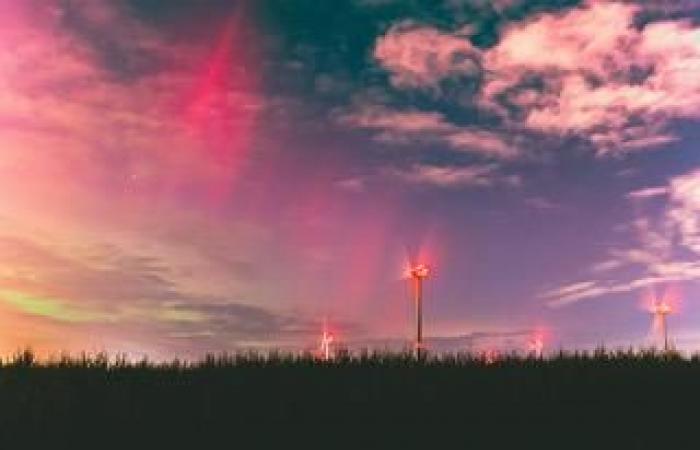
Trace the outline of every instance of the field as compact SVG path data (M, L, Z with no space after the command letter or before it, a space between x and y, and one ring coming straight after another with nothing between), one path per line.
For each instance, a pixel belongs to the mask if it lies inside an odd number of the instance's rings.
M408 354L373 354L345 355L326 363L305 355L254 354L211 356L198 363L171 362L166 364L132 363L100 356L36 363L30 352L20 354L0 367L0 448L30 448L42 445L84 447L162 448L181 445L196 448L299 448L304 447L411 448L424 444L425 448L697 448L681 444L693 438L700 390L700 359L652 352L597 352L590 354L560 354L547 359L508 357L492 360L465 354L428 357L425 361L417 361Z

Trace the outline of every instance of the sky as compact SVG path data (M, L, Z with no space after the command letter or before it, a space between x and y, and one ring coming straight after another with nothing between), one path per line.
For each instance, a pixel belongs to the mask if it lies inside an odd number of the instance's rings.
M309 349L317 346L324 324L347 346L387 347L409 344L413 331L413 304L404 269L413 262L432 267L425 288L425 333L433 349L483 351L493 349L526 350L534 335L544 337L548 350L659 345L648 306L659 297L674 304L668 325L677 348L700 351L700 160L695 146L700 133L700 6L692 0L338 0L8 0L0 3L0 355L28 346L43 354L102 351L155 358L198 357L205 353L255 348Z

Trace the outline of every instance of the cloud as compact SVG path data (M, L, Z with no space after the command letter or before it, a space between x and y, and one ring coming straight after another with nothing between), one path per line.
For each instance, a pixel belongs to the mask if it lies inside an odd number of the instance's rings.
M409 111L401 111L375 105L367 106L339 116L339 122L354 127L377 131L376 139L394 144L439 143L456 152L473 154L485 159L511 160L519 156L519 151L507 141L505 137L490 131L457 126L447 121L443 114L437 112ZM499 165L494 163L487 164L482 163L465 166L454 164L437 165L419 163L409 167L397 168L385 168L382 172L386 175L409 183L446 188L453 187L507 185L519 185L521 181L518 176L502 174Z
M585 287L569 293L561 293L556 290L542 295L543 298L548 299L548 306L555 308L561 307L576 303L582 300L600 297L606 295L612 295L635 291L644 288L671 281L681 281L681 278L653 277L646 277L644 278L636 279L626 282L601 282L595 281L585 285Z
M482 187L497 185L504 185L515 186L521 184L518 176L501 174L497 165L448 166L438 166L423 164L418 164L406 169L396 169L388 170L386 174L412 184L427 185L445 188L454 188L471 186Z
M357 177L350 177L352 178L347 178L337 181L335 184L336 187L344 191L357 193L364 192L367 187L364 179Z
M668 194L669 188L662 186L654 187L644 188L630 192L626 196L631 199L646 199L664 196Z
M508 160L515 159L523 154L515 147L507 142L505 137L494 132L483 130L462 128L444 136L444 138L453 149L462 151L475 153L480 155L487 156L497 159Z
M0 301L8 304L18 309L19 311L28 315L46 318L62 322L74 323L87 322L95 322L111 320L112 316L108 314L102 314L92 311L88 311L83 308L77 308L59 299L34 296L18 291L4 290L0 292Z
M373 130L377 132L376 139L382 142L399 143L439 143L454 151L469 153L488 159L511 160L518 158L521 154L520 150L510 140L506 135L485 129L459 126L449 122L442 113L413 110L398 110L376 105L368 105L353 111L347 112L339 117L339 121L346 125L358 128Z
M578 294L578 293L585 292L596 286L596 281L582 281L563 286L544 293L543 296L548 297L556 297L560 298Z
M391 74L392 85L400 89L437 89L441 81L460 75L480 80L473 107L501 116L511 133L526 131L564 137L576 136L589 142L599 155L628 152L667 145L678 140L668 129L671 120L700 117L700 82L694 74L700 70L700 29L691 20L666 17L640 25L638 17L649 9L637 3L591 0L578 7L563 11L539 13L521 22L512 22L504 28L496 45L483 49L472 46L468 37L455 32L450 33L426 26L395 26L377 40L374 55L379 64ZM455 106L465 106L462 98Z
M589 136L599 153L630 150L672 142L676 138L664 130L664 125L673 118L697 117L700 112L700 82L689 75L700 66L700 30L690 22L681 20L650 23L640 28L634 22L641 9L638 5L615 2L590 2L563 14L543 14L521 24L513 24L506 29L500 42L484 56L484 65L491 74L483 90L483 101L500 107L502 98L522 110L526 127L543 132ZM537 81L534 86L528 86L527 80Z
M394 26L384 35L377 40L374 50L374 56L381 66L391 73L391 82L394 86L402 88L436 88L439 82L448 77L463 76L474 76L480 73L479 64L480 52L471 45L468 40L448 34L427 26L416 26L409 23L403 23Z
M110 71L114 75L131 79L160 71L161 65L176 58L176 50L183 50L172 46L164 45L162 37L143 23L130 18L126 5L102 0L89 1L83 0L66 0L56 6L57 25L70 32L76 38L90 44L84 47L99 65Z
M533 208L541 210L552 210L561 208L561 205L554 202L543 197L529 197L524 200L525 204Z
M244 154L261 101L251 77L241 75L232 69L230 84L220 82L221 70L227 63L218 61L207 42L178 43L146 28L119 8L116 3L99 0L93 2L46 2L46 7L34 8L28 3L14 6L0 16L0 89L0 144L4 150L0 156L3 190L31 193L37 196L83 193L107 189L113 194L124 194L135 189L142 195L195 189L205 196L220 194L234 181L232 168ZM26 186L27 177L17 175L31 172L31 186Z
M369 106L343 116L339 119L343 122L356 127L364 128L375 129L397 134L416 133L420 134L427 133L440 133L452 130L452 126L445 121L443 114L436 112L406 111L399 111L379 106Z
M182 40L156 30L131 15L124 2L75 1L5 2L0 5L0 198L0 214L13 219L1 222L0 257L9 266L0 272L0 307L4 320L16 320L1 351L28 344L56 351L74 349L101 342L112 351L158 345L157 351L186 350L187 343L175 344L166 337L171 333L210 333L211 350L235 346L237 336L261 343L276 331L264 335L248 333L231 317L228 334L209 326L215 318L196 304L239 304L240 323L253 316L245 303L260 302L258 314L287 315L262 306L266 297L272 295L268 288L250 289L260 272L251 261L267 245L263 227L227 222L225 230L214 225L214 219L196 216L202 209L227 200L236 183L263 100L257 88L256 66L240 51L235 18L221 17L208 36Z
M700 254L700 169L672 179L669 185L670 195L672 206L667 213L668 219L675 227L680 235L681 244L696 254Z
M296 343L310 339L319 327L317 323L299 314L248 304L235 291L226 293L226 287L219 286L219 291L204 290L196 283L188 283L180 272L180 260L171 256L166 259L151 250L126 250L108 246L53 244L24 237L2 236L0 240L0 260L12 261L12 265L0 272L0 306L13 314L19 314L15 326L28 323L41 335L57 325L70 325L72 333L84 332L92 326L100 326L102 342L110 342L109 348L114 351L122 350L119 343L128 337L143 342L160 342L160 351L172 351L182 345L168 341L171 335L206 334L208 343L193 342L187 350L194 353L250 345L271 347L280 344ZM236 273L237 264L225 263L215 256L209 263L187 257L185 263L191 266L223 266L230 277L246 277L246 272ZM53 334L53 350L69 350L67 341L59 334ZM20 345L35 343L30 335Z
M613 249L606 260L593 265L591 272L601 275L612 274L607 280L579 282L546 292L542 296L548 299L550 306L561 306L606 295L630 292L655 285L700 280L700 263L696 260L700 254L700 171L697 170L671 178L668 185L632 191L627 197L638 200L666 196L669 201L660 220L654 221L647 217L642 217L634 221L629 229L637 235L638 247L623 249ZM637 277L615 275L615 271L628 270L632 268L637 270Z
M627 59L626 48L629 44L629 39L631 21L637 8L632 5L610 2L584 6L560 13L543 13L523 22L510 24L504 32L498 44L487 52L485 57L488 67L495 69L503 68L522 69L544 72L549 70L576 71L587 69L599 73L606 73L603 58L609 56L615 59ZM496 78L505 79L502 74Z

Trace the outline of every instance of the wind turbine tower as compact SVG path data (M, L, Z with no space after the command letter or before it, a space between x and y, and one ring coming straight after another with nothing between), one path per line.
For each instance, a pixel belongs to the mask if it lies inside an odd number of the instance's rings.
M420 264L410 268L409 275L413 283L416 315L416 340L415 345L416 355L418 359L422 358L424 354L422 305L423 301L423 281L429 276L430 272L429 268L425 264Z

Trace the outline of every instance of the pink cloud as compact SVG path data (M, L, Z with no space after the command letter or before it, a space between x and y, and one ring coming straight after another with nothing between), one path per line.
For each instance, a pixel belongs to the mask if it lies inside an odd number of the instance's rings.
M455 149L463 151L476 153L498 159L508 160L517 158L522 153L515 147L506 141L502 135L489 131L476 129L462 128L451 133L445 136L445 140Z
M448 131L453 127L445 121L443 114L436 112L406 111L393 110L388 108L376 107L366 107L357 111L346 115L341 118L342 122L355 127L390 131L400 133L428 133Z
M427 87L435 87L438 82L444 78L459 75L474 75L480 71L478 66L479 52L466 39L441 32L431 27L419 27L406 24L401 24L391 28L385 35L378 39L374 52L374 56L381 65L392 74L391 81L394 86L418 88Z
M1 247L9 240L20 240L46 250L44 257L32 259L26 245L20 255L11 255L6 247L0 248L3 257L14 259L11 270L0 273L0 288L15 290L44 302L54 303L79 317L113 317L116 309L125 308L130 335L145 335L165 309L168 296L193 300L234 295L266 295L230 275L253 256L266 253L263 227L259 223L238 235L228 222L224 233L201 211L228 201L237 180L236 164L244 164L262 100L254 80L257 66L236 48L243 46L241 37L234 33L230 74L222 71L221 78L232 82L206 84L214 43L203 41L182 43L155 32L118 9L119 2L102 1L66 2L50 1L0 2L0 195ZM147 60L149 70L129 72L111 66L100 45L105 41ZM194 235L216 240L217 250L233 245L242 262L226 259L201 243L191 244ZM83 29L78 30L65 19L66 5L77 7ZM55 352L62 348L66 327L52 326ZM134 260L133 273L125 277L119 262L109 256ZM206 127L190 119L191 104L199 104ZM164 271L155 277L138 262L152 261ZM175 239L162 236L190 223L195 223ZM20 321L43 329L39 318L29 315ZM141 282L166 288L162 297ZM126 331L101 329L103 333L123 337ZM11 345L35 344L35 340L16 340ZM198 98L202 85L211 90ZM90 337L76 327L84 342ZM2 299L0 309L12 309ZM241 76L240 66L251 72ZM243 227L244 218L234 224Z
M649 23L642 27L636 24L636 17L648 7L630 2L590 0L582 6L557 13L543 13L523 22L516 22L506 27L497 46L484 50L474 48L466 37L457 31L451 34L433 28L397 26L376 41L375 58L392 75L392 85L402 89L436 87L441 80L460 74L484 76L484 82L477 96L479 105L503 116L512 129L526 129L556 135L575 135L587 138L600 154L635 151L669 144L677 140L666 128L672 119L700 117L700 80L696 75L700 70L700 28L686 20L668 20ZM504 99L523 113L516 120L502 103ZM527 80L540 79L541 87L527 87Z
M525 124L532 129L553 133L582 135L590 137L600 153L633 150L672 142L675 138L663 129L666 121L675 118L700 116L700 81L691 74L700 70L700 30L684 20L648 24L640 30L633 22L642 7L616 2L591 2L584 6L559 15L543 14L528 22L511 25L497 46L484 55L484 66L493 74L483 90L484 103L492 106L497 105L496 97L514 89L525 77L540 76L545 84L545 89L521 91L511 97L511 101L526 112Z
M398 143L423 142L438 142L456 151L472 153L486 158L503 160L514 159L520 156L520 152L516 146L509 141L507 136L494 132L482 129L458 126L448 121L442 113L410 110L406 111L392 109L379 106L369 106L344 115L340 118L340 122L353 127L369 129L376 131L378 140L385 142Z
M424 164L418 164L406 169L395 169L387 172L389 175L407 182L420 185L429 185L446 188L452 188L470 186L482 187L502 184L511 186L520 184L519 177L504 175L500 173L497 165L448 166L436 166Z
M629 29L632 20L637 10L636 6L610 2L574 9L568 12L559 14L545 13L523 23L516 23L507 28L497 46L485 53L485 63L492 68L528 69L536 71L559 70L566 71L593 70L599 73L606 72L604 57L626 59L625 51L634 38Z
M628 198L635 199L645 199L663 196L667 195L669 191L668 187L662 186L655 187L645 188L633 191L627 194Z
M0 143L4 150L0 158L0 169L13 170L3 175L3 184L15 184L13 191L24 191L25 178L13 176L18 170L35 174L29 189L36 191L44 181L49 193L92 184L110 179L110 190L132 189L137 178L140 195L171 193L195 186L202 196L214 199L225 195L235 173L231 169L243 160L262 100L251 78L233 72L221 75L232 79L233 83L217 85L216 100L193 98L210 54L207 44L177 44L147 29L121 12L112 2L96 1L80 11L86 21L122 46L137 47L153 60L153 70L125 79L112 72L90 40L68 28L62 19L63 9L59 3L50 3L51 7L33 9L29 5L6 8L0 20L0 115ZM206 117L206 127L195 127L186 113L193 102L200 106ZM231 35L234 47L241 41ZM80 189L86 195L91 189Z

